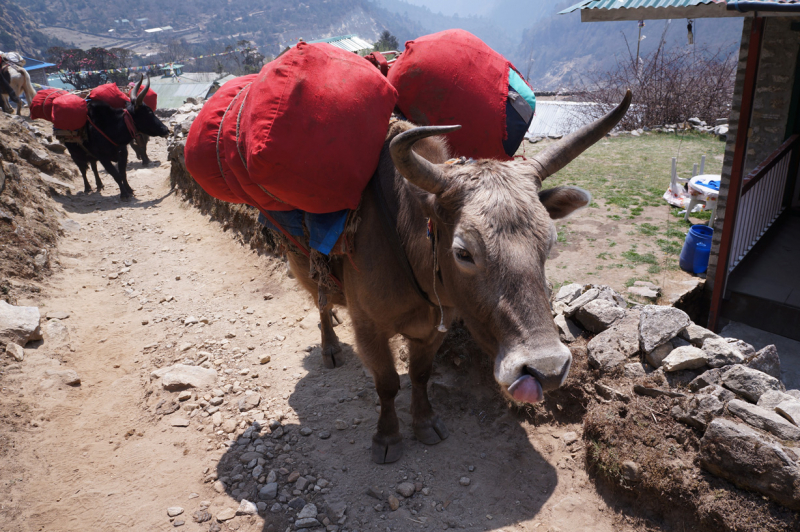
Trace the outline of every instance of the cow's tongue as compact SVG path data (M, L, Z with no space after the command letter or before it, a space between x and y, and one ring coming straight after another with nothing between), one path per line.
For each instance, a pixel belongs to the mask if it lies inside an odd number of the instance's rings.
M533 377L529 375L524 375L516 380L513 384L509 386L508 391L515 401L523 403L535 403L540 402L543 398L543 392L540 383Z

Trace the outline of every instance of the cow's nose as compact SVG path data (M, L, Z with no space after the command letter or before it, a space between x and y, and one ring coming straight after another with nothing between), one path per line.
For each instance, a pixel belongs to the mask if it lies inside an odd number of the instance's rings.
M559 352L531 361L524 366L520 373L531 375L539 382L543 391L548 392L556 389L560 387L566 379L571 366L572 358L570 351L565 346L562 352L560 349Z

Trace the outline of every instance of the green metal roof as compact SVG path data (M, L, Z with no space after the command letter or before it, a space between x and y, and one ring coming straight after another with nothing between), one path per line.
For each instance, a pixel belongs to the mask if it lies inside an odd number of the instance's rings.
M592 9L603 9L607 10L616 9L659 8L674 7L686 7L709 4L725 4L727 0L584 0L560 12L560 14L570 13L577 10Z

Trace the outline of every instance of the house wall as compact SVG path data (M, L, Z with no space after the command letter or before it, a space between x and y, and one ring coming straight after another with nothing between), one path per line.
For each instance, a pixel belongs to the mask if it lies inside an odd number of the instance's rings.
M798 53L800 49L800 31L791 30L791 23L799 20L795 17L771 17L766 18L751 121L751 132L748 140L745 167L745 175L754 168L784 142L786 131ZM738 128L744 79L753 18L747 17L744 22L728 133L723 165L719 198L706 286L706 291L710 296L718 262L718 253L726 211L734 150Z

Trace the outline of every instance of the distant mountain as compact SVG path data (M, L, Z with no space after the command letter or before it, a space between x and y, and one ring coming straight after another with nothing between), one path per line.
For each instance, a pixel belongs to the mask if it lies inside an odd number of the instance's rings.
M57 41L49 38L37 30L37 26L34 21L35 17L26 9L6 0L0 0L0 51L18 51L24 55L41 57L44 50L54 45L61 44Z

